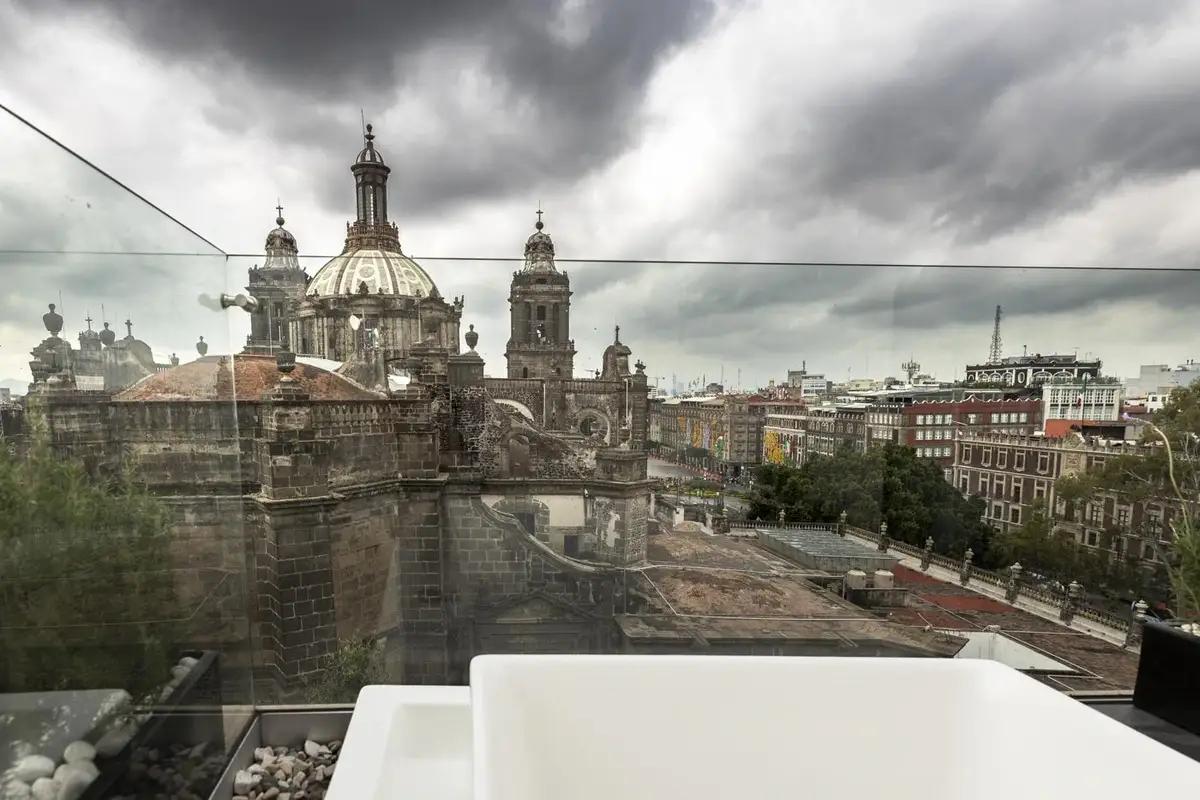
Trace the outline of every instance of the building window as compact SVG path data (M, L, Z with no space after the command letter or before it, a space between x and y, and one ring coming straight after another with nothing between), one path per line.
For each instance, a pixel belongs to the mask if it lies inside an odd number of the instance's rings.
M982 448L981 460L982 466L987 467L991 465L992 461L992 453L991 448Z
M1009 521L1012 523L1020 523L1020 508L1017 506L1012 506L1010 509L1010 516Z
M546 307L542 305L538 305L536 309L536 319L539 321L544 321L546 318Z
M1018 471L1024 471L1025 467L1025 451L1019 450L1014 453L1014 469Z
M995 496L1000 496L1004 495L1005 481L1002 476L998 476L994 479L993 486L993 492Z
M1007 449L1002 449L997 452L997 467L1002 469L1007 467Z
M1102 516L1102 508L1100 505L1093 503L1088 503L1088 519L1091 523L1098 524L1100 523Z
M1088 531L1087 533L1086 540L1087 544L1094 547L1097 545L1098 539L1096 531Z
M1037 471L1042 474L1046 474L1049 469L1049 453L1038 453L1038 464Z
M997 413L990 413L990 419L991 423L999 423L1001 414Z
M967 494L969 491L969 479L967 475L962 475L960 482L960 487L963 494Z
M1012 487L1012 498L1014 502L1020 502L1022 493L1022 487L1020 483L1014 481Z
M1019 412L1019 422L1024 423L1028 422L1028 416L1027 412Z
M1046 496L1046 483L1041 481L1036 481L1034 485L1034 500L1044 500Z
M1117 519L1117 524L1122 527L1128 527L1130 518L1130 508L1126 506L1118 506L1116 511Z
M962 447L962 459L965 464L970 461L972 453L972 449L971 445L964 444Z
M994 503L992 517L998 520L1003 520L1003 506L999 503Z

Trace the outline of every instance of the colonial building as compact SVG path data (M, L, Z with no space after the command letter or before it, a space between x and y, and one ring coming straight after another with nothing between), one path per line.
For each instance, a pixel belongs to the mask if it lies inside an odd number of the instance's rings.
M919 456L936 460L948 469L953 463L954 441L963 434L995 432L1016 435L1030 435L1041 429L1041 403L1033 398L1015 398L1005 399L970 396L962 399L948 400L915 400L909 403L878 403L868 409L868 443L874 446L888 443L901 444L914 448Z
M654 446L664 455L689 462L708 469L719 470L729 477L735 477L761 462L762 432L768 400L757 395L720 395L682 398L678 397L652 401L652 429L658 438L653 440Z
M982 497L987 504L986 520L999 531L1012 531L1028 521L1036 504L1041 504L1054 515L1056 528L1069 532L1080 546L1107 550L1115 557L1131 557L1149 561L1157 558L1156 545L1168 542L1170 518L1176 513L1175 503L1166 497L1134 501L1115 492L1103 493L1078 508L1058 497L1055 486L1058 478L1099 470L1109 458L1119 455L1139 455L1146 447L1137 443L1107 444L1072 434L1062 438L968 434L956 443L952 482L962 493Z
M195 361L155 365L145 342L106 331L81 333L78 352L58 336L64 320L52 309L42 320L50 336L33 351L33 378L25 414L64 457L77 458L95 474L134 468L173 514L173 548L181 601L196 612L176 632L191 646L214 649L252 664L266 685L285 691L313 675L340 640L368 637L385 643L390 681L441 683L463 681L473 654L498 651L610 652L622 646L616 613L637 611L639 601L628 594L629 573L644 564L652 482L646 476L647 385L644 367L617 335L603 353L603 372L595 379L574 378L566 317L569 287L553 263L553 244L539 226L526 247L527 265L512 281L514 331L532 328L533 339L515 342L530 377L487 379L474 330L458 335L463 302L446 303L429 275L401 252L395 224L388 219L387 168L368 128L364 146L353 165L358 218L348 226L345 249L308 280L297 263L296 240L279 219L267 239L267 259L248 276L256 303L245 353L212 355L201 338ZM540 321L536 301L546 290L544 305L557 307Z
M1074 355L1053 354L1049 355L1035 354L1001 358L998 362L965 366L964 380L968 383L996 384L1005 386L1030 387L1038 385L1056 377L1081 379L1085 376L1092 378L1100 376L1101 360L1081 361Z
M1071 423L1098 422L1119 422L1125 395L1124 387L1114 378L1100 378L1092 380L1078 380L1066 378L1054 378L1041 385L1042 414L1048 435L1062 435Z

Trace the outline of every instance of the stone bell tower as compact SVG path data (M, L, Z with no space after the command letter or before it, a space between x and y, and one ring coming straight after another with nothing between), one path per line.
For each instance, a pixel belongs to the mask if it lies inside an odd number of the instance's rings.
M511 330L505 353L508 377L514 379L571 378L573 374L574 343L570 337L569 318L571 294L568 275L556 269L554 246L551 236L543 231L542 213L539 209L534 231L525 244L525 263L521 270L514 272L509 299L510 305Z
M272 354L282 349L287 340L288 324L291 314L291 305L303 298L307 277L298 261L298 250L295 237L283 227L282 205L277 205L276 227L268 233L265 245L266 258L262 267L254 267L249 270L246 290L259 301L258 308L251 316L251 332L247 339L245 353Z

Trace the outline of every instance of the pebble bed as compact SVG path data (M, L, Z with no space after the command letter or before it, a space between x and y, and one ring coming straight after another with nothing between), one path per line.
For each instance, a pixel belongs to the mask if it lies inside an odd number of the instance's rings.
M307 739L302 747L259 747L254 750L254 763L235 774L233 800L321 800L327 791L342 743L338 739L324 745Z

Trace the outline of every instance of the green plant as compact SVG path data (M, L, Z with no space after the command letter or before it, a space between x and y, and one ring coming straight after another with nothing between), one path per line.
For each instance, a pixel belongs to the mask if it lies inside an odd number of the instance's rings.
M375 640L340 640L335 649L320 660L318 673L305 687L306 700L311 703L353 703L361 689L367 685L386 682L386 670L380 645Z
M175 661L175 619L180 615L169 560L170 519L164 506L126 473L98 478L89 475L77 460L54 452L37 437L26 454L16 455L0 448L0 651L0 683L8 691L27 691L121 687L136 695L161 685Z

